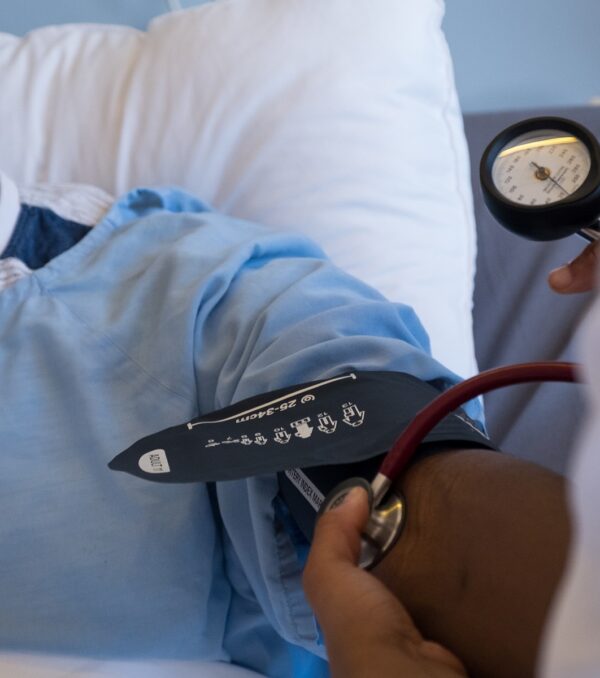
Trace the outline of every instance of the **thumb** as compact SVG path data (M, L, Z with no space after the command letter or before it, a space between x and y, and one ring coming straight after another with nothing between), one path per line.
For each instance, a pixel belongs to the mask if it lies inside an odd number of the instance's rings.
M591 243L573 260L569 263L552 271L549 275L548 281L550 286L554 291L567 294L588 291L592 290L595 284L598 259L597 243Z
M332 676L390 676L394 675L419 676L431 675L450 676L465 675L461 662L440 645L424 640L403 605L375 576L357 567L360 552L361 534L369 518L368 493L361 487L354 487L340 505L328 511L318 520L303 578L305 592L323 631L332 668ZM443 673L431 671L436 667L443 669Z
M313 541L313 548L318 558L326 554L327 559L357 565L360 549L360 535L368 520L369 514L369 504L367 490L361 486L356 486L349 491L338 505L328 511L318 520Z
M310 553L303 576L303 584L306 595L329 641L338 636L349 638L355 633L365 634L364 620L374 615L385 625L385 618L389 616L388 627L401 628L404 636L416 639L420 637L404 608L388 589L372 575L357 566L361 544L361 533L367 523L369 515L368 493L361 486L351 490L342 504L324 514L317 522Z
M369 512L368 493L363 487L355 487L346 496L342 503L328 511L319 518L316 525L310 552L303 576L303 586L308 599L316 614L320 617L323 611L337 608L337 598L347 594L345 582L350 586L353 579L360 552L361 532L368 520ZM350 576L350 580L346 579L343 575Z
M368 494L364 488L359 486L352 488L339 505L323 514L317 522L313 538L311 550L304 574L303 584L312 605L312 598L322 586L323 576L339 567L353 567L357 564L360 551L360 535L368 520L369 512Z

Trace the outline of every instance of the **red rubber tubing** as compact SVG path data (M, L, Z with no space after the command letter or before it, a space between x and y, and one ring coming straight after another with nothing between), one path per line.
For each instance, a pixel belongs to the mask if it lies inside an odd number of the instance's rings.
M427 434L446 416L469 400L501 387L531 382L547 381L556 382L578 382L577 372L579 367L576 363L564 362L535 362L505 366L485 371L450 388L421 409L396 440L381 465L379 472L391 481L397 478L409 462L418 446Z

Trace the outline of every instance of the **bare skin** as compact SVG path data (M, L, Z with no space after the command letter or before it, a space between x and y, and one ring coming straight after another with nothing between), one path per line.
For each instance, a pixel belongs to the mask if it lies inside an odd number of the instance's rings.
M462 663L450 652L438 644L425 640L416 628L404 607L376 577L356 567L360 544L360 532L368 517L367 494L362 488L356 488L344 503L322 518L317 527L309 560L304 576L305 589L324 631L333 678L351 678L399 676L445 678L459 678L467 675Z
M399 483L408 503L407 527L393 550L372 574L360 572L351 559L345 561L347 568L323 567L331 540L314 540L304 585L323 629L334 668L347 651L354 667L362 666L366 672L345 673L347 665L338 676L419 676L414 669L399 671L397 632L389 633L395 627L407 628L411 618L415 621L414 639L423 636L447 649L449 655L459 657L471 676L517 678L533 675L543 625L566 559L569 535L564 479L540 467L505 455L483 450L459 450L439 453L413 464ZM370 625L372 637L367 644L365 620L371 607L397 612L395 625L386 616ZM425 676L430 656L405 643L401 647L406 661L421 662ZM357 655L371 660L376 656L389 672L368 673L366 662L358 662ZM369 599L366 583L361 583L364 593L348 594L352 590L359 591L359 583L349 584L359 574L372 580L373 598ZM332 597L337 590L340 602L346 595L347 601L330 606L322 602L325 595ZM346 629L355 618L357 642L335 640L354 637ZM319 527L333 532L326 521L334 520L326 515ZM341 634L335 625L343 622L345 631ZM384 591L389 598L387 608L383 603ZM346 553L354 553L348 540ZM383 600L375 605L375 595Z
M563 294L568 294L589 291L593 289L595 285L597 274L598 259L599 255L596 243L592 243L585 248L575 259L567 264L552 271L549 275L548 281L551 288L556 292Z
M413 518L407 521L407 530L392 552L375 571L376 576L405 604L418 626L428 637L445 645L459 656L473 676L518 678L533 675L545 618L564 568L569 540L569 526L564 479L542 468L504 454L475 450L465 450L438 454L413 465L400 482Z

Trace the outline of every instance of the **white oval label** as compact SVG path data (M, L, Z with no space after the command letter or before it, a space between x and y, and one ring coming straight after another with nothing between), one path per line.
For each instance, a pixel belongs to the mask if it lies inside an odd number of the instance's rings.
M139 459L138 466L144 471L148 473L169 473L170 469L165 450L163 449L156 449L142 455Z

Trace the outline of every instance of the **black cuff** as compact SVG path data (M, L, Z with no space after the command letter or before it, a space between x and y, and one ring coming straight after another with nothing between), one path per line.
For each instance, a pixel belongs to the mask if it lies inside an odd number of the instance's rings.
M364 455L353 446L359 442L347 439L347 449L331 456L336 462L325 465L303 467L283 471L278 474L280 494L297 526L308 540L312 539L317 513L323 499L334 487L347 478L358 476L370 481L374 478L385 455L398 436L422 408L440 394L439 389L406 373L360 373L361 381L367 374L372 387L380 388L379 401L384 403L378 412L377 421L363 421L365 435L378 441L378 450L368 458L354 461ZM443 419L426 437L416 452L415 460L452 448L484 448L492 450L498 449L463 411L459 410Z
M420 409L439 394L435 387L408 374L391 372L353 372L344 375L261 394L228 407L145 437L111 460L109 468L157 482L209 482L231 480L293 469L354 463L374 458L387 452L397 437ZM464 445L491 446L486 435L461 411L448 416L425 438L428 443L458 441Z

